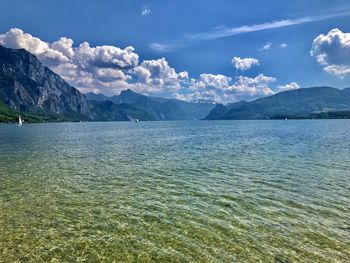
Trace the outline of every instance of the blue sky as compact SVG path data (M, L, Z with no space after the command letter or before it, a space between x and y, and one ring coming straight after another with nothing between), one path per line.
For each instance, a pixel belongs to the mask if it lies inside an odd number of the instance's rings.
M32 46L30 51L55 71L62 75L71 84L83 91L101 92L110 95L119 93L121 89L129 87L141 92L149 94L187 99L212 99L225 102L261 97L290 87L331 86L342 88L349 86L348 57L343 61L334 62L330 48L337 48L336 45L325 46L326 40L322 40L316 48L312 41L322 34L326 36L334 28L340 29L335 34L347 38L350 28L350 4L348 0L309 0L277 1L273 0L217 1L178 0L174 1L161 0L157 1L44 1L38 0L32 1L18 0L6 1L0 0L0 33L3 37L2 44L9 47L27 47L29 42L23 43L23 34L28 34L48 44L51 49L54 42L63 37L74 40L72 45L75 49L83 42L89 42L89 51L94 52L94 64L84 66L81 60L85 61L81 54L74 68L82 71L77 75L72 75L67 68L60 68ZM126 57L128 66L100 66L94 47L105 45L117 47L124 51L126 47L131 46L135 49L127 54L135 53L138 58ZM257 59L258 63L253 64L246 70L237 69L232 63L233 57ZM16 41L9 40L11 36L3 36L13 28L19 28L23 33L16 32ZM327 61L320 62L320 58L325 54L329 56ZM309 55L313 47L315 51L313 56ZM341 48L347 47L346 40ZM91 54L83 53L91 59ZM348 49L344 49L347 57ZM120 77L113 77L113 73Z

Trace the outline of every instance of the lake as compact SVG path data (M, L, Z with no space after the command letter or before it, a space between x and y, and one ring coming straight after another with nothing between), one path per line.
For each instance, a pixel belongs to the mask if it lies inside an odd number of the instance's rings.
M350 262L350 120L291 120L286 121L214 121L111 123L61 123L12 125L0 123L0 262L227 262Z

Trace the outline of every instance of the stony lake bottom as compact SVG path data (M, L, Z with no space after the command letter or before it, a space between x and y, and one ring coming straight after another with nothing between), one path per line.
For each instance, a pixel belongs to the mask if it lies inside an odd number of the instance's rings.
M63 123L11 125L0 124L0 262L350 262L350 120L291 120L287 121L215 121L108 123Z

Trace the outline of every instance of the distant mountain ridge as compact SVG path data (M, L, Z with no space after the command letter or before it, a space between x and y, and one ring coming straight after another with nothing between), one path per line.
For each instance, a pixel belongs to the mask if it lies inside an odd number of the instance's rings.
M330 87L314 87L312 88L303 88L281 92L274 95L249 102L244 101L227 105L218 105L209 113L205 119L210 120L216 120L220 119L224 120L241 119L270 119L293 118L311 118L319 116L328 116L324 114L317 115L321 113L346 111L350 110L350 87L342 90Z
M152 97L137 93L129 89L128 90L124 90L118 95L108 97L102 94L98 94L90 93L85 94L86 98L91 101L110 101L117 104L124 103L136 105L141 109L147 112L157 120L186 120L201 119L205 118L210 111L215 107L215 103L203 101L199 102L190 102L164 98Z

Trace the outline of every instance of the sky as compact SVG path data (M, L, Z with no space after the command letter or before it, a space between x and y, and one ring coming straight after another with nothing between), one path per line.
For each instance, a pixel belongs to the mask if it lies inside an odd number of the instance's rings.
M110 95L119 94L121 90L129 88L144 94L190 100L211 100L224 103L246 100L251 100L286 90L316 86L331 86L342 89L350 86L350 2L346 0L296 0L290 1L264 0L220 0L151 0L147 1L135 0L124 1L112 0L86 1L0 0L0 45L11 48L24 48L36 55L41 62L63 77L66 81L83 92L92 92Z

